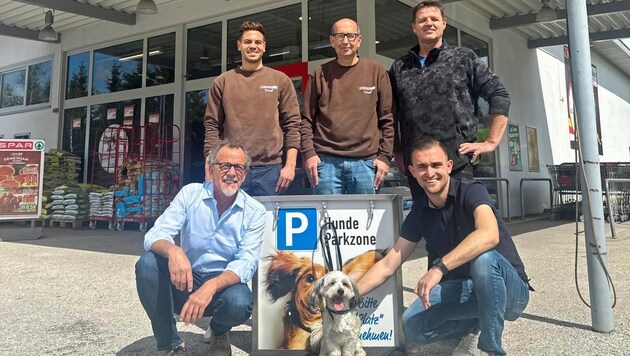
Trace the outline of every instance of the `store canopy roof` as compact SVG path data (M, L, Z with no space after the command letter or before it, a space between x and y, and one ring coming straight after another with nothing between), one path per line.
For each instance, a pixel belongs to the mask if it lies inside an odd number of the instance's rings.
M135 8L139 0L0 0L0 35L12 36L34 40L38 40L38 31L44 27L44 14L49 9L54 9L54 21L53 28L59 33L69 29L88 25L100 21L107 21L132 26L136 23ZM489 19L492 30L510 29L528 40L528 48L567 44L566 0L549 0L550 7L556 11L558 20L537 23L536 16L542 5L540 0L442 0L446 4L459 2ZM630 77L630 0L586 0L589 17L589 30L593 49L608 61L617 67ZM181 0L155 0L157 7Z

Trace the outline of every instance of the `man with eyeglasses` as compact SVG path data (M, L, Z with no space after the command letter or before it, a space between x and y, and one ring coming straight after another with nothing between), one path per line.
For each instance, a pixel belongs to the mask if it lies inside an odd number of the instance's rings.
M209 344L210 355L231 355L230 329L247 321L252 314L253 300L252 293L247 284L257 269L265 224L265 209L262 204L240 189L251 163L250 159L243 145L224 140L211 150L206 159L206 175L213 178L205 183L192 183L184 186L154 225L145 235L144 246L147 251L136 264L136 281L139 298L151 322L158 350L171 354L182 354L187 350L177 331L174 313L178 314L181 321L194 324L203 316L212 316L204 341ZM174 238L180 232L180 244L176 246Z
M496 74L492 73L485 62L476 55L474 51L468 48L451 46L444 41L443 37L447 24L442 5L439 1L430 0L421 2L413 8L411 26L412 30L416 36L418 44L402 57L393 63L389 72L392 85L396 109L397 131L395 146L396 162L402 173L411 162L409 146L419 137L430 137L444 143L447 148L449 157L454 163L451 176L473 179L473 166L480 154L493 152L499 144L507 125L510 102L509 94ZM477 142L479 98L483 98L489 105L489 126L485 141ZM423 191L407 169L408 182L414 201L419 198Z
M303 102L301 130L301 148L305 163L306 172L315 194L372 194L383 184L389 170L389 164L392 157L394 130L393 126L391 85L387 74L383 67L378 63L359 56L358 51L362 41L358 24L350 19L341 19L332 26L330 42L336 53L336 58L318 67L310 75Z
M293 85L289 77L283 73L263 65L263 57L266 47L263 25L254 21L245 21L241 26L237 45L242 61L238 67L223 73L215 79L208 93L208 103L204 117L205 132L204 155L224 137L244 145L252 157L252 165L241 188L253 196L265 196L283 194L295 178L297 155L300 143L300 117L297 96ZM282 167L283 152L286 156Z

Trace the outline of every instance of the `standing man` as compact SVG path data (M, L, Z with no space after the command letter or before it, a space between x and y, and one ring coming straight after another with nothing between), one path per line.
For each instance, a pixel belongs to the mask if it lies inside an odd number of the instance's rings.
M252 293L247 284L257 269L263 239L265 207L240 189L251 161L242 145L223 140L209 154L206 161L206 176L213 177L204 183L191 183L182 188L169 206L145 235L144 246L147 251L136 264L136 279L138 294L142 305L150 318L158 350L173 354L185 353L186 348L177 331L174 313L179 314L180 320L186 323L194 323L203 316L213 317L203 340L210 344L210 355L231 355L231 347L228 333L231 328L248 320L252 313L253 301ZM180 232L180 247L174 243L174 237Z
M336 59L328 62L317 68L310 76L304 99L301 128L302 148L307 174L315 194L370 194L380 187L387 175L392 156L394 131L393 126L391 85L386 72L381 65L373 61L359 57L357 53L362 40L357 23L350 19L341 19L332 26L331 44L337 55Z
M252 157L252 166L241 188L253 196L282 194L294 180L298 148L300 144L300 118L298 102L294 87L290 79L284 74L263 65L262 60L266 45L263 26L257 22L247 21L242 24L236 48L241 52L242 64L237 68L228 71L217 77L209 90L208 103L204 119L205 129L205 140L204 151L206 155L223 137L243 144ZM283 152L286 153L285 164L282 168Z
M505 320L516 320L527 305L529 298L528 278L514 243L485 188L481 183L463 178L450 178L453 161L448 159L445 145L435 140L421 138L410 147L412 164L408 168L421 187L421 195L402 225L399 238L388 254L371 268L358 282L360 294L365 294L385 282L412 253L421 239L425 238L429 264L428 270L419 280L414 291L419 297L404 313L402 318L403 328L406 339L418 344L429 344L440 340L460 338L468 334L460 343L453 355L476 355L480 354L505 355L501 340Z
M393 63L389 71L397 110L396 115L400 137L396 134L395 150L401 173L410 162L410 146L418 137L431 137L445 144L449 157L454 163L452 176L473 177L472 163L483 153L494 151L498 145L506 128L510 103L509 95L496 74L492 73L484 62L469 48L449 46L443 39L443 34L447 24L440 1L423 1L413 8L412 29L418 40L418 45L414 47L404 56ZM478 109L477 104L479 96L489 103L490 126L486 141L477 143ZM409 183L414 200L420 195L420 187L407 171Z

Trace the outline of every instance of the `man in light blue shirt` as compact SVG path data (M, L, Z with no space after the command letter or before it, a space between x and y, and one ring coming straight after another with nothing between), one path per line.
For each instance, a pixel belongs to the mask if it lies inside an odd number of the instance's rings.
M174 314L179 314L180 320L186 323L194 323L203 316L212 316L210 324L203 340L210 344L210 355L232 355L228 332L231 328L245 322L251 316L253 304L252 293L246 283L252 278L257 268L263 237L265 221L265 207L240 189L252 161L242 146L225 140L219 143L209 154L206 160L206 177L211 177L204 184L192 183L183 187L168 207L145 236L144 246L147 251L136 264L136 281L139 298L150 319L157 344L158 351L165 351L169 354L180 354L186 351L184 343L178 335ZM174 244L174 236L181 232L181 247Z

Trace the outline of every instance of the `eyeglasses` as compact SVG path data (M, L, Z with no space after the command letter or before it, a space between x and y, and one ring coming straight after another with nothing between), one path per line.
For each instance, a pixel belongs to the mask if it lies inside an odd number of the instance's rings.
M357 39L360 35L361 34L355 33L333 33L332 35L335 39L339 41L343 41L344 37L348 39L348 41L352 41L351 42Z
M217 162L219 163L214 163L212 164L218 166L221 171L226 173L230 171L231 168L234 168L235 172L240 175L244 173L246 169L246 166L242 164L234 164L226 162Z

